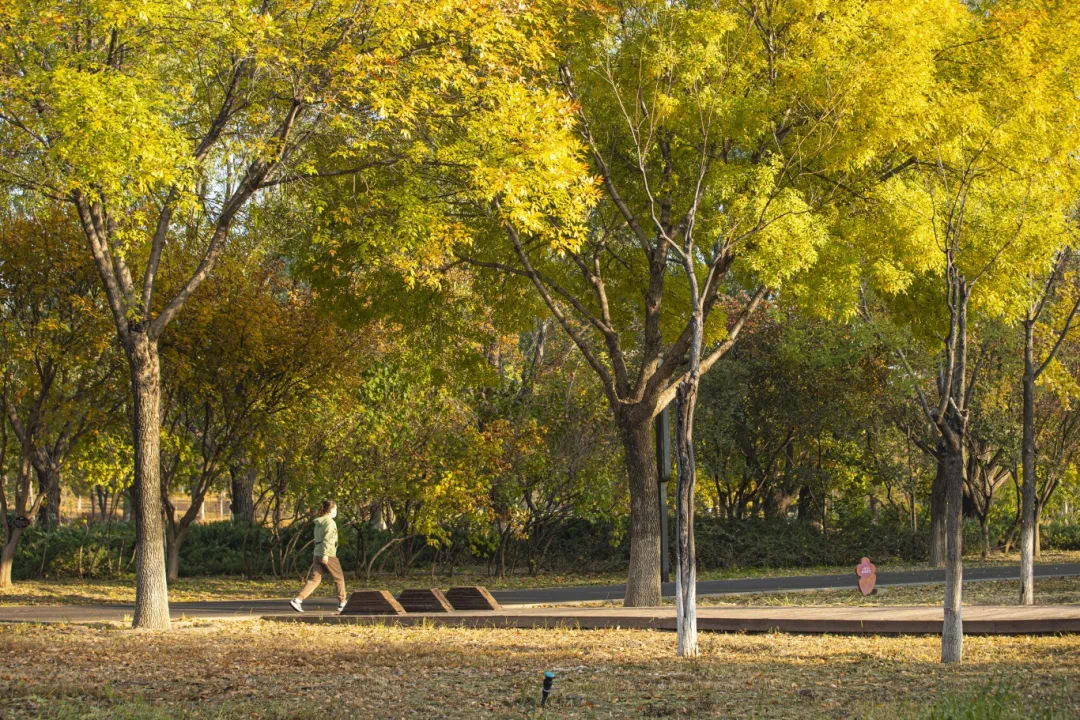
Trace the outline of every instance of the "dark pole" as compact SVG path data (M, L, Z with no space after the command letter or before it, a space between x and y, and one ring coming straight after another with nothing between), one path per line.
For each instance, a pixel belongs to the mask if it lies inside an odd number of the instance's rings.
M658 474L658 496L661 531L661 582L669 582L669 550L668 527L667 498L667 483L671 477L672 462L670 432L670 412L667 406L656 416L655 423L656 451Z

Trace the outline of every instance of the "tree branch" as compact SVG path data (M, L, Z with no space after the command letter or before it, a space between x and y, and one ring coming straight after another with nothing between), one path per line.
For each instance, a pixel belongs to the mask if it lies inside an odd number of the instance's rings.
M526 276L531 280L544 302L568 335L582 353L588 363L594 370L600 378L606 395L613 406L618 402L617 388L614 381L606 367L596 358L591 349L575 328L571 324L552 297L539 275L533 268L524 251L517 231L511 223L506 222L505 226L507 231L525 271Z

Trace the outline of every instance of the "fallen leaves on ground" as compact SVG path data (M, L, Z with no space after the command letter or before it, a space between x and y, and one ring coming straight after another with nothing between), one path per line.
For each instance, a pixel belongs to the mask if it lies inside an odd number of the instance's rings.
M701 638L703 657L688 661L674 657L675 634L654 631L502 630L434 627L326 626L254 621L198 625L163 633L75 626L0 626L0 717L67 717L452 718L549 716L563 718L710 716L730 718L898 718L946 693L976 691L990 684L1009 687L1031 712L1054 707L1057 717L1080 717L1080 637L967 637L963 666L939 665L940 640L933 637L869 637L705 634ZM542 675L547 669L556 672L555 690L545 712L538 708Z

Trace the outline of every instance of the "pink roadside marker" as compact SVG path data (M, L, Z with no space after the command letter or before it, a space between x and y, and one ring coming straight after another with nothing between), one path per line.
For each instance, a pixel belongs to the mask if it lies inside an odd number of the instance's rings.
M876 582L876 566L870 562L869 558L863 557L856 569L856 573L859 579L858 584L859 588L865 597L873 592Z

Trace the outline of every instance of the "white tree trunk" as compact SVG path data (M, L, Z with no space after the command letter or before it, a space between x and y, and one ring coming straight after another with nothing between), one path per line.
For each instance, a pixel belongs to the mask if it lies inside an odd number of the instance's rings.
M941 657L942 663L959 663L962 659L963 636L962 615L962 540L963 452L949 449L946 456L947 507L946 536L946 572Z
M1025 337L1024 356L1022 433L1021 459L1022 463L1022 509L1020 549L1020 605L1034 605L1034 572L1035 538L1036 470L1035 466L1034 407L1035 379L1033 322L1027 320L1024 324Z
M699 655L696 615L696 553L694 533L694 521L696 470L693 441L693 422L699 381L702 317L700 312L695 312L693 323L694 339L691 344L689 373L676 392L676 447L678 462L676 543L677 557L676 592L677 627L677 654L681 657L695 657Z

